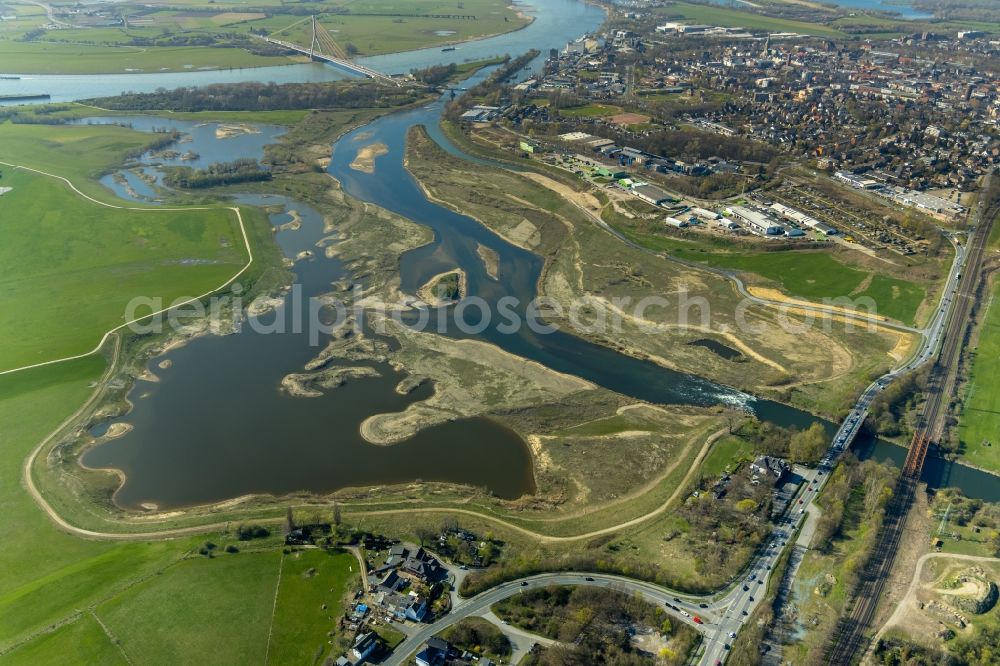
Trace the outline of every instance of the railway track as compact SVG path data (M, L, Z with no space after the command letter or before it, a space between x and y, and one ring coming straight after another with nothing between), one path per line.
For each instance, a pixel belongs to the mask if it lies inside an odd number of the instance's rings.
M902 537L907 514L914 498L929 446L942 437L942 408L946 406L953 385L955 369L962 347L980 279L984 253L994 221L1000 213L1000 202L990 204L969 241L965 267L954 290L952 309L940 350L928 378L927 396L919 421L919 428L912 441L892 498L886 509L885 518L878 535L874 551L863 569L847 612L840 620L824 655L824 663L836 666L849 666L868 648L868 639L866 635L876 611Z

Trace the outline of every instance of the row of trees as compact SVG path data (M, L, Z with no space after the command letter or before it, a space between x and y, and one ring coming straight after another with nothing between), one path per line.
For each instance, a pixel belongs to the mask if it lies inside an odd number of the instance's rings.
M196 169L189 167L172 168L163 181L169 186L192 189L197 189L246 182L266 181L271 179L271 172L260 165L256 159L248 158L240 158L231 162L214 163L203 169Z
M126 92L119 96L93 99L88 102L105 108L124 111L165 110L182 112L244 110L266 111L273 110L342 108L342 109L385 108L411 103L416 100L419 92L413 89L385 87L372 81L340 81L316 83L287 83L283 84L248 82L236 84L219 84L197 87L184 87L171 90L161 88L149 93Z
M457 72L457 67L455 63L450 63L446 65L437 65L422 69L415 69L411 70L411 74L415 80L430 86L437 86L445 83Z

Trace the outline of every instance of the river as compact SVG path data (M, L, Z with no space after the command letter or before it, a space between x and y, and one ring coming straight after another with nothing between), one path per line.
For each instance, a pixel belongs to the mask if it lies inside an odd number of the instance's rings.
M327 492L346 487L401 483L419 480L463 483L484 487L500 497L514 498L534 490L529 452L516 434L487 419L463 419L424 430L404 443L388 447L371 446L358 435L358 425L370 414L398 411L430 394L430 385L402 397L393 390L401 377L388 366L375 366L381 377L354 380L317 398L293 398L277 390L282 376L300 370L318 351L303 334L261 335L246 327L237 335L200 337L154 361L150 367L160 382L138 382L129 394L134 409L124 418L134 430L90 450L82 460L87 466L119 468L127 477L115 499L121 506L171 508L219 501L251 493ZM402 288L409 293L433 275L457 266L467 271L469 292L494 305L504 296L516 296L521 304L533 298L542 263L540 257L509 243L470 218L429 202L402 163L406 132L414 125L422 125L453 154L461 154L437 130L443 100L425 107L386 116L341 138L333 147L330 170L351 196L375 203L433 229L434 242L405 254L401 260ZM671 371L560 332L540 336L524 326L510 334L493 325L474 335L521 356L619 392L651 402L705 405L738 404L778 424L806 427L816 417L781 404L762 400L692 375ZM548 0L539 4L538 19L526 29L467 47L479 57L500 48L507 38L510 49L556 47L600 24L601 12L570 0ZM195 151L203 164L239 156L259 158L264 143L281 130L262 126L260 134L218 141L212 128L165 119L130 119L137 128L170 127L186 132L192 139L179 149ZM303 222L301 230L277 232L278 243L289 258L314 247L323 235L320 213L298 202L257 196L240 198L246 204L279 204L297 211ZM306 298L328 291L330 283L348 276L338 259L317 258L295 264L296 287ZM389 152L376 158L374 175L348 168L359 147L375 141L385 143ZM480 243L498 254L503 283L489 278L475 250ZM574 22L546 20L546 11L559 6L575 7ZM107 184L125 198L155 198L113 179ZM419 51L413 66L426 66L429 51ZM291 219L286 213L272 215L275 225ZM287 305L277 309L275 317L290 317ZM452 326L448 334L466 336Z
M252 68L196 70L177 72L155 72L91 75L56 75L24 74L5 70L0 62L0 74L22 76L19 80L0 80L0 95L50 95L49 102L65 102L98 97L119 95L125 92L151 92L161 88L170 89L219 83L262 82L286 83L331 81L349 78L348 74L332 66L319 63L308 63ZM515 1L511 3L533 18L532 23L519 30L494 37L471 41L456 45L455 50L444 52L438 47L360 58L359 63L388 74L400 74L438 64L459 63L509 54L515 55L536 48L561 48L567 42L595 29L603 22L604 12L599 7L576 0L537 0L528 4ZM18 100L5 100L1 104L19 104Z

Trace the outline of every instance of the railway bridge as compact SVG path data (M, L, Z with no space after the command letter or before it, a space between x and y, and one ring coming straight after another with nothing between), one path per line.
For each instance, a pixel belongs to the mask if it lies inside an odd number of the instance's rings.
M844 615L840 619L824 655L824 663L837 666L853 664L868 648L868 633L903 534L907 515L917 492L918 484L930 446L941 440L945 433L942 425L955 384L957 366L964 343L981 277L983 259L988 237L1000 210L1000 202L992 201L981 213L976 227L967 244L964 272L950 279L945 286L945 300L948 290L954 290L949 316L944 325L939 352L933 360L927 383L926 400L921 410L919 422L875 542L874 550L864 567Z

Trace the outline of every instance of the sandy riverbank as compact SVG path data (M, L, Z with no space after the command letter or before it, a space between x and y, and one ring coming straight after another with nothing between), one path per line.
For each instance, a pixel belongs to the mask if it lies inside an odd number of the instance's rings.
M376 158L389 152L386 144L378 142L360 148L355 158L349 165L352 169L370 174L375 172L375 168L374 163Z
M226 139L244 135L261 133L260 129L252 124L230 124L220 125L216 127L215 134L216 139Z
M477 254L483 263L486 272L489 277L495 280L499 279L499 256L497 252L490 248L481 244L477 244Z

